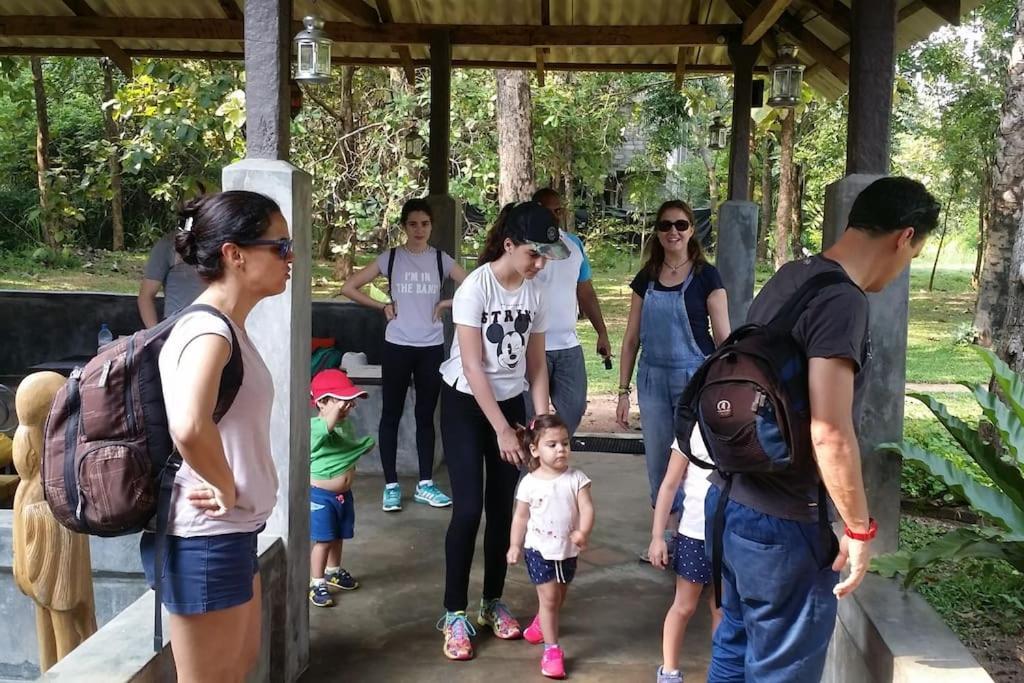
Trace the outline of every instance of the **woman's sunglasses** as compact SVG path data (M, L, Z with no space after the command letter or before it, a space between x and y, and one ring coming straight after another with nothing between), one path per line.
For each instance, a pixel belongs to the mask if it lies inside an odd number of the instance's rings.
M684 232L690 229L691 225L690 221L684 219L680 219L675 221L662 220L655 223L654 227L659 232L667 232L673 228L680 232Z
M282 238L278 239L255 239L237 242L238 246L271 246L276 247L279 256L282 260L286 259L293 249L293 240L288 238Z

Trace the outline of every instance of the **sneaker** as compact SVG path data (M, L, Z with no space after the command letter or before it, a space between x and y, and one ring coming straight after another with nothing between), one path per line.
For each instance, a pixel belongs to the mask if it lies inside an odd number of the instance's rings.
M436 628L444 633L444 642L443 651L446 657L453 660L467 660L472 659L474 655L472 643L470 637L476 635L475 629L469 621L464 610L456 612L448 612L438 621Z
M399 511L402 509L401 496L401 490L399 486L389 487L386 486L383 492L383 496L382 509L385 511Z
M541 644L544 640L543 634L539 620L539 616L535 616L532 622L523 632L523 636L526 641L532 644Z
M504 603L499 600L494 600L487 602L482 601L477 623L482 626L490 627L498 639L517 639L521 637L522 633L518 622Z
M326 583L329 588L344 590L353 590L359 587L359 583L350 573L343 569L339 569L339 571L330 573L325 576Z
M666 673L661 665L658 667L657 674L657 683L683 683L683 675L681 671L673 673Z
M415 502L427 504L432 507L438 508L449 507L452 503L451 498L442 492L434 483L426 485L417 485L413 498Z
M541 662L541 672L545 677L557 679L561 679L565 678L564 652L558 645L545 649Z
M314 606L321 607L331 607L335 604L331 596L326 584L311 585L309 591L309 600Z

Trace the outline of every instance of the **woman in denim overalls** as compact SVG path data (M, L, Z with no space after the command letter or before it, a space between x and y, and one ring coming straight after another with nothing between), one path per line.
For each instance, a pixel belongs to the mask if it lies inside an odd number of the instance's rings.
M659 209L655 223L656 233L648 242L646 262L631 284L633 291L630 311L621 351L619 398L616 413L617 422L625 429L629 426L631 379L638 348L640 355L636 381L652 507L666 471L672 442L675 405L689 380L704 359L730 332L726 293L717 270L704 259L698 240L694 238L694 216L690 207L682 201L675 200L664 203ZM678 494L672 512L678 512L683 498ZM708 330L709 318L714 336Z

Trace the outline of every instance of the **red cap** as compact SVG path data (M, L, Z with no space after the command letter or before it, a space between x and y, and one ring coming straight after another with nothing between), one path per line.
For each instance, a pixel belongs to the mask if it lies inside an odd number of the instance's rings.
M318 373L313 379L311 385L311 398L314 404L324 397L331 397L342 400L353 400L357 398L364 398L368 396L367 392L355 386L345 373L339 369L327 369Z

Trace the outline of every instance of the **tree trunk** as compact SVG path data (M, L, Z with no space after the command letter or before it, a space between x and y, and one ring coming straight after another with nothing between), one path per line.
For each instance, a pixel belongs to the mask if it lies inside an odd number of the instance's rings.
M762 151L761 180L761 204L759 237L757 247L756 258L758 262L767 261L768 257L769 236L771 228L771 216L773 209L773 184L771 160L771 137L766 134Z
M38 57L31 57L30 61L33 80L37 127L36 155L37 169L37 177L40 207L40 226L43 240L50 248L56 248L58 244L51 222L52 218L49 176L50 164L48 149L50 139L49 134L46 97L42 69L42 60Z
M496 106L499 164L499 204L503 205L509 202L529 200L535 189L533 152L532 103L530 89L530 75L528 71L510 70L495 70L497 87Z
M709 190L709 206L713 221L717 220L717 210L719 199L719 189L716 171L714 151L707 147L700 147L699 154L704 164L708 178Z
M574 232L575 228L575 210L574 197L575 187L572 169L571 166L563 172L563 182L562 205L563 207L562 224L563 229L570 232Z
M976 255L976 261L972 279L972 287L979 289L982 271L983 257L987 240L990 216L988 203L991 191L991 170L988 166L983 172L981 186L978 199L978 217L979 237Z
M996 143L996 156L992 176L989 225L974 324L979 331L981 344L996 345L997 353L1007 361L1006 354L1012 353L1019 359L1020 353L1004 345L1020 343L1020 325L1024 323L1020 318L1021 284L1018 270L1011 270L1011 263L1019 267L1024 245L1019 243L1019 228L1024 200L1024 0L1018 0L1015 24L1015 43L1010 56L1005 97L1002 105ZM1007 314L1016 313L1017 321ZM1019 361L1009 364L1019 368Z
M793 151L795 127L795 117L792 111L781 120L779 175L779 198L776 210L775 263L776 270L789 261L790 237L793 230L793 208L796 188L795 175L795 168L793 162Z
M791 232L791 238L792 258L797 260L803 257L803 205L804 183L805 180L803 166L797 164L794 168L795 188L793 206L793 222Z
M353 80L356 68L352 66L343 66L341 70L341 87L340 94L341 100L339 109L338 134L340 138L350 134L354 127L353 106ZM352 176L348 167L353 157L350 145L357 143L350 138L346 138L339 147L342 165L345 169L336 192L337 196L348 196L348 184L344 179ZM323 260L331 259L331 245L336 226L336 222L333 215L330 220L325 221L325 229L317 250L318 257ZM343 210L338 213L347 221L348 213ZM351 254L343 254L342 258L347 258L351 261ZM396 85L392 77L392 86Z
M103 110L106 137L112 148L108 161L111 186L112 250L117 251L125 250L125 238L123 212L122 168L120 160L120 148L118 127L113 114L113 107L105 106ZM101 60L104 74L103 93L104 104L111 102L115 96L113 81L113 74L114 64L108 59Z
M943 223L933 265L930 276L928 287L929 292L933 291L934 280L937 271L937 267L947 232L948 220L953 196L951 192L949 199L948 197L943 219Z

